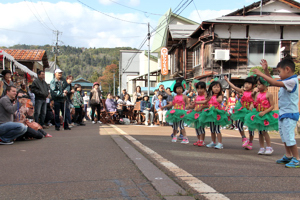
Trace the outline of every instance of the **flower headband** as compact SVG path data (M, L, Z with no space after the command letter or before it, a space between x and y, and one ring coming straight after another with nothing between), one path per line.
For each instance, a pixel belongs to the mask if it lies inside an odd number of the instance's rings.
M258 76L252 72L250 72L248 76L249 77L255 77L253 78L258 77L259 77L258 80L264 85L268 87L270 84L267 80L262 77Z

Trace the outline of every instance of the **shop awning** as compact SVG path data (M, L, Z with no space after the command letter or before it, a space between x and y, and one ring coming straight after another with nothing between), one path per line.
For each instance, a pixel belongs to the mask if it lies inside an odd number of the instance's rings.
M22 71L29 74L30 75L36 78L37 78L37 74L29 69L25 66L21 64L16 61L15 62L14 60L13 65Z
M37 74L29 69L24 65L23 65L15 60L14 57L7 53L3 50L0 50L0 60L6 59L13 63L13 66L30 75L36 78L37 78Z

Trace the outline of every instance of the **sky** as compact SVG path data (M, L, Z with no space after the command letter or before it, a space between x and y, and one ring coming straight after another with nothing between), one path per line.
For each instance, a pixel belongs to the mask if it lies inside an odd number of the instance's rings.
M139 48L142 42L145 38L148 30L147 23L150 23L151 32L157 25L159 18L171 8L173 12L187 18L199 23L202 21L215 18L224 15L248 5L254 2L253 0L196 0L192 1L188 0L60 0L46 0L42 1L30 0L0 0L0 11L1 15L0 34L0 46L4 46L8 47L16 44L39 45L55 45L56 35L55 31L59 30L58 40L60 45L66 45L77 47L94 48L107 47L111 48L116 47L126 47ZM183 3L185 2L192 2L188 5ZM153 40L155 32L151 38ZM146 44L143 49L147 48Z

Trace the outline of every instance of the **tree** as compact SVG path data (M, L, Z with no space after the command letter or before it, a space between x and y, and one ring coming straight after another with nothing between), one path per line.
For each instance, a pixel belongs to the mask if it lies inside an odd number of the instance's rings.
M119 84L118 78L119 76L118 65L114 64L110 64L112 65L107 65L105 69L102 74L104 74L97 80L101 83L102 89L105 92L113 92L113 83L114 85L113 79L113 75L115 72L115 88L116 92ZM111 88L111 91L109 91L109 88Z
M92 75L88 78L88 81L92 82L92 83L96 82L99 78L100 75L99 75L97 71L94 71Z

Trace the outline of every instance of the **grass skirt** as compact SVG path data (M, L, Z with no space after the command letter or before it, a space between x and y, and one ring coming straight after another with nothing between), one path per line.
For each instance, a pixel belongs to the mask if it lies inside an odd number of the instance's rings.
M256 111L256 109L253 109L250 113L245 116L245 124L251 132L256 130L261 131L274 131L272 130L278 131L278 120L279 114L278 116L279 111L278 110L272 111L268 113L261 117L259 115L260 112Z
M187 111L187 114L184 122L188 125L197 129L201 127L202 125L203 127L203 123L200 120L200 116L202 112L201 111L197 112L194 110L191 110Z
M232 120L237 121L235 120L240 120L241 122L245 122L245 116L251 112L251 111L246 108L242 107L242 103L241 105L240 100L236 105L234 109L233 110L231 117Z
M228 113L224 110L220 110L215 108L216 107L210 107L212 108L203 110L199 118L200 118L199 120L202 124L203 127L209 127L211 122L214 122L215 125L225 126L229 124L231 124L230 118Z
M181 120L185 121L186 115L186 111L184 110L174 109L170 109L172 110L167 111L166 116L166 121L170 123L171 121L171 123L175 123L181 121Z

